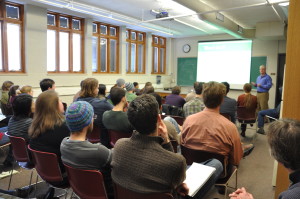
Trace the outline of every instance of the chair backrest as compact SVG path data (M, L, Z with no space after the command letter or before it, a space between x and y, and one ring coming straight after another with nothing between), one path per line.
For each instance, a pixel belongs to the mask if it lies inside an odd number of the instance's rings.
M12 146L12 149L13 155L16 161L21 162L30 162L30 160L27 148L27 144L24 138L20 137L13 136L6 134L9 138Z
M93 128L92 132L88 134L87 135L88 142L89 141L92 143L99 143L100 141L101 128L98 126L94 125Z
M94 170L86 170L74 168L68 165L64 164L67 171L69 182L73 190L80 198L89 199L108 199L107 194L105 188L103 177L100 171Z
M110 144L113 148L118 139L123 138L130 138L132 134L133 133L126 133L122 132L109 129L108 130L108 131L110 139Z
M170 116L175 119L178 124L182 126L184 122L185 118L180 116Z
M162 104L162 112L166 114L167 115L178 116L182 116L183 114L182 108L175 106L167 104Z
M58 182L63 181L63 179L59 165L58 159L56 154L47 152L38 151L31 148L30 149L30 145L28 145L28 149L29 149L32 155L33 160L35 167L35 168L42 179L47 182Z
M119 185L115 183L112 184L114 184L115 198L116 199L173 199L173 196L170 194L172 193L156 193L146 194L134 192L130 190L126 189Z
M238 106L237 109L237 119L240 120L247 120L245 121L249 120L247 121L254 120L255 122L256 118L256 109L246 109L246 107L240 106Z
M219 154L201 150L197 150L188 148L181 145L181 154L185 157L187 165L190 165L194 162L200 163L208 160L213 158L218 160L222 163L223 167L223 173L221 177L223 177L227 176L227 163L224 155Z

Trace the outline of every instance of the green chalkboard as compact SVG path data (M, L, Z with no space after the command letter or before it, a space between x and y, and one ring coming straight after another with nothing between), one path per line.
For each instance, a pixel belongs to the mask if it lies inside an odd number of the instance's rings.
M177 63L177 85L184 86L192 86L195 81L196 81L197 71L197 58L195 57L191 57L189 58L178 58ZM267 57L265 56L260 56L258 57L252 57L251 59L250 78L250 82L256 82L256 78L260 75L259 70L259 66L262 65L266 65L267 61Z
M196 81L197 71L197 58L195 57L191 57L193 58L178 58L177 63L177 85L184 86L192 86L195 81Z

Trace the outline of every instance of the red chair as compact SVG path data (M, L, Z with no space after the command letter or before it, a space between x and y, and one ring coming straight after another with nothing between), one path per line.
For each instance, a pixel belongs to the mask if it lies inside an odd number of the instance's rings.
M64 164L68 174L68 178L71 186L76 195L84 199L108 199L102 174L100 171L94 170L86 170L74 168L65 164Z
M115 147L114 146L118 139L123 138L130 138L132 134L133 133L126 133L122 132L109 129L108 132L110 140L110 143L111 147Z
M7 134L7 133L5 134L9 137L12 148L13 155L19 166L24 169L32 170L30 179L29 186L31 185L32 178L34 166L35 165L31 162L30 157L27 148L27 144L24 138L20 137L12 136ZM14 166L12 166L12 168L9 182L8 189L9 190L10 188Z
M91 133L87 134L87 138L89 142L94 143L99 143L100 141L101 128L98 126L94 125L93 127L93 131Z
M147 194L143 193L139 193L126 189L119 185L113 182L114 186L115 199L173 199L173 196L170 194L172 193L153 193Z

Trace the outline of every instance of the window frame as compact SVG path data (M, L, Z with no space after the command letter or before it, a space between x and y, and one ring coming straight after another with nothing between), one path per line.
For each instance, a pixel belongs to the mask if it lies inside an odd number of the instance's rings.
M146 69L145 64L146 66L146 33L144 32L138 31L131 29L126 29L127 32L128 30L128 38L126 38L126 44L127 42L129 46L128 49L128 55L127 59L128 63L126 63L128 67L128 71L125 72L128 74L145 74ZM135 72L130 72L131 70L131 44L136 44L135 59ZM142 67L142 72L138 72L138 67L139 69L138 62L139 56L138 51L138 47L141 43L143 46L143 52L142 56L143 60ZM131 38L132 36L131 32L135 32L136 34L136 39L134 40ZM142 34L143 36L143 41L139 41L139 34Z
M47 73L56 73L54 74L61 73L84 73L85 69L84 64L84 44L85 34L84 30L85 24L84 25L85 20L82 18L78 17L50 11L48 11L46 15L50 14L55 16L55 24L54 26L50 25L48 25L48 18L47 21L47 31L50 30L54 30L55 32L56 37L55 46L56 50L55 57L56 55L55 66L55 71L48 71L48 67L47 69ZM61 32L65 32L69 33L69 56L68 63L69 61L68 71L60 71L60 53L59 44L60 40L59 33ZM81 36L81 53L80 51L81 57L81 70L79 71L73 71L73 33L80 34ZM60 17L64 17L68 18L69 22L68 21L69 26L68 28L60 27ZM73 29L73 19L79 20L80 22L80 30Z
M98 59L97 60L97 71L93 72L93 74L119 74L120 70L120 62L119 58L120 50L120 30L119 26L117 26L109 24L96 21L95 21L91 24L97 24L96 33L94 33L94 30L92 36L97 38L97 55ZM101 71L101 44L100 46L101 39L106 39L107 50L106 55L106 71L102 72ZM111 51L111 47L110 40L116 40L116 67L115 71L111 71L110 60ZM101 25L107 26L107 31L105 36L105 34L101 34ZM114 36L110 35L110 29L115 27L116 31L116 36Z
M1 33L2 47L1 45L2 51L2 70L0 70L0 73L25 73L25 44L24 23L24 6L20 4L9 2L1 1L0 4L0 20L2 24L0 28L1 28ZM9 71L8 64L8 53L7 32L7 25L8 23L17 24L21 25L20 26L20 66L21 66L19 71ZM6 15L6 5L9 5L14 6L19 8L19 19L15 19L9 18Z
M152 35L152 70L151 74L166 74L166 45L167 39L164 37L163 37L156 35ZM155 65L154 58L154 50L156 46L158 49L158 62L157 60L158 66L158 71L156 72L154 72L154 63ZM164 49L164 54L163 73L161 70L160 66L161 54L160 49ZM160 44L160 39L163 39L164 43L165 44ZM155 41L155 37L156 38L158 39L158 43L156 45Z

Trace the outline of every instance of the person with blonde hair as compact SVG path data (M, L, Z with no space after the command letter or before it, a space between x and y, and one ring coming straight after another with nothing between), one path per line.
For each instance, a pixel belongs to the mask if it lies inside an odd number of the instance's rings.
M24 85L26 86L23 86L19 89L20 93L25 93L30 95L33 96L33 91L32 86L28 85Z
M255 113L257 106L257 97L251 94L252 87L250 83L246 83L245 85L244 83L243 89L245 93L239 96L238 97L237 102L237 106L245 107L245 110L250 113ZM241 130L242 130L241 134L244 138L245 137L245 133L247 124L241 124Z

